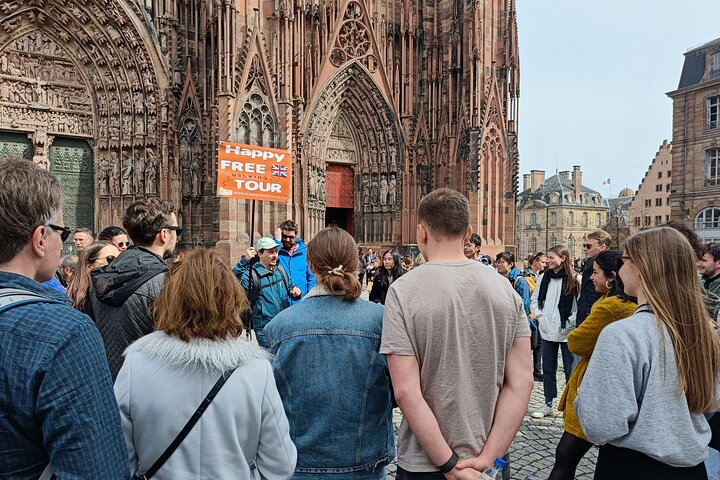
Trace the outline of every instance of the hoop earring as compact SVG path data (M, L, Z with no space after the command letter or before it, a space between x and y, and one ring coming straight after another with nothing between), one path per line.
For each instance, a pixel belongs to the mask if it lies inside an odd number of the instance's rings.
M609 291L612 288L612 284L608 284L609 282L609 280L607 280L606 279L605 286Z

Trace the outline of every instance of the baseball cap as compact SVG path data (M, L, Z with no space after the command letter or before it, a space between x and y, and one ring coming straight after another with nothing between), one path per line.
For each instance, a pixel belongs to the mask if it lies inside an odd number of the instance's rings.
M269 237L261 237L257 242L255 246L255 250L259 252L259 251L269 249L277 248L278 246L274 239Z

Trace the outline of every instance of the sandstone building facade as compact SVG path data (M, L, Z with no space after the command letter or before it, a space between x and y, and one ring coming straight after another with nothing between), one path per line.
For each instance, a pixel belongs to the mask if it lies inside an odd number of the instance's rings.
M670 201L672 219L694 226L696 232L704 241L720 241L720 37L706 44L686 52L678 89L668 93L673 102L673 120L672 183Z
M544 171L535 170L523 175L523 191L518 195L517 218L517 257L522 260L539 251L545 251L552 246L561 244L567 246L571 258L584 258L583 245L588 234L606 225L608 209L600 193L582 185L582 174L580 166L573 166L572 179L569 171L562 171L546 179Z
M669 221L671 213L670 194L672 187L672 170L673 148L666 140L660 147L640 184L628 211L628 215L630 222L630 232L633 236L640 230L660 225Z
M471 202L473 227L491 247L501 250L513 242L518 160L517 135L519 64L514 0L335 0L192 0L181 2L158 0L2 0L0 20L0 155L21 155L57 173L66 194L66 220L69 226L99 228L118 223L126 206L137 198L156 195L177 205L185 244L218 246L231 257L237 257L248 240L251 216L247 201L215 198L216 148L222 140L289 149L294 161L291 200L286 204L258 203L255 232L269 235L286 217L298 220L306 240L330 222L349 229L360 242L379 244L415 243L418 199L435 187L448 186L464 192Z

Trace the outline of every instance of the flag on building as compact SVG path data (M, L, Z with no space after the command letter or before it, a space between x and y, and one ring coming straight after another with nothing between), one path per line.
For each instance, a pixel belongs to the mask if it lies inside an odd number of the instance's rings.
M279 165L272 165L271 173L273 176L282 177L287 177L288 175L288 171L287 166Z
M611 180L609 177L608 179L603 181L602 184L605 185L609 185L611 184Z

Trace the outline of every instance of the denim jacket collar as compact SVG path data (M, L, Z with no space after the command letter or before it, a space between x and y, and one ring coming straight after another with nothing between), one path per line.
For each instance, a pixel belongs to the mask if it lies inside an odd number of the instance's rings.
M303 299L305 300L309 298L315 297L326 296L342 296L346 293L344 291L334 292L330 292L327 288L320 284L318 284L310 290Z

